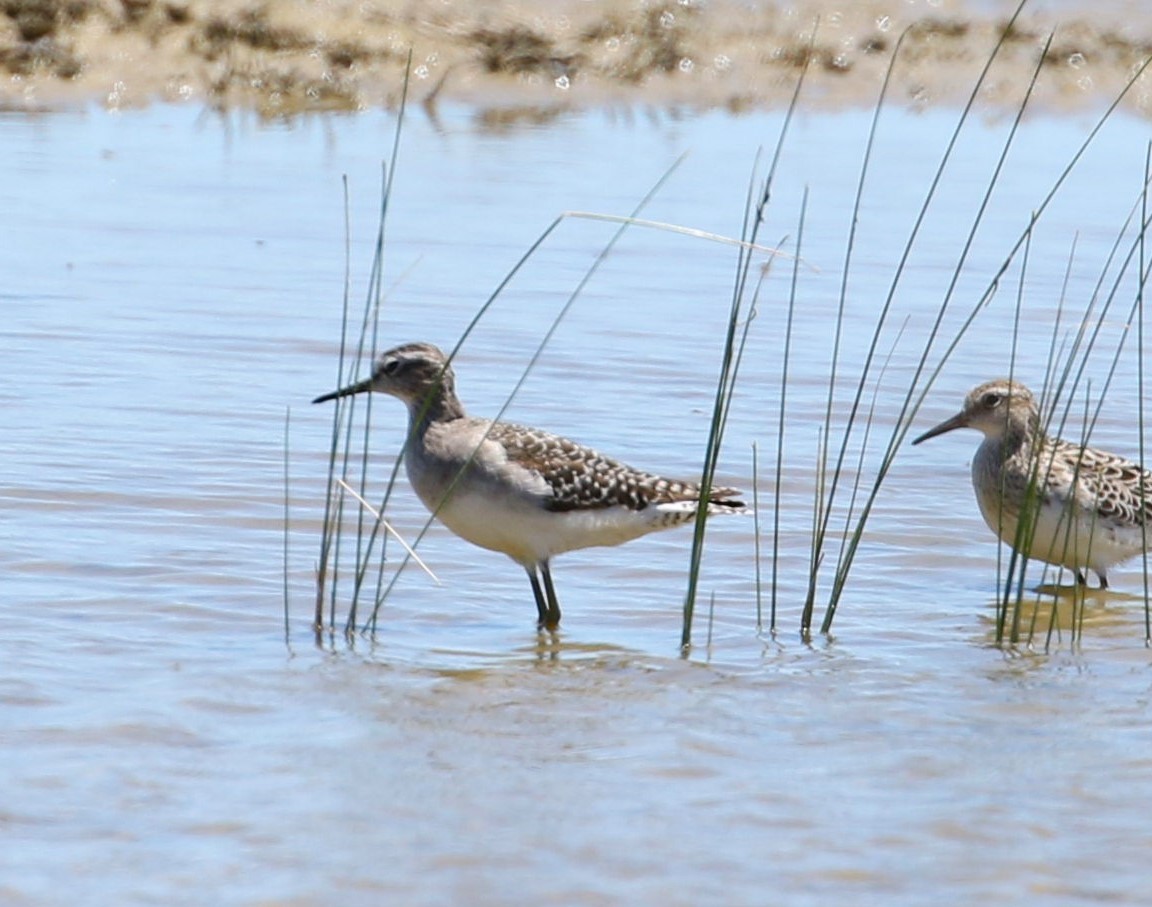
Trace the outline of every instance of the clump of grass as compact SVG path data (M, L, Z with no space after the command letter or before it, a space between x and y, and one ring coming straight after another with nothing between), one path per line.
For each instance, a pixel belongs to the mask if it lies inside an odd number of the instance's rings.
M747 291L754 252L771 198L773 180L804 83L805 68L797 80L762 188L758 195L754 192L755 180L750 181L725 339L700 483L702 500L707 500L712 489L740 364L755 309L755 299L760 287L760 282L747 305ZM686 653L691 645L693 619L707 523L707 510L703 506L697 512L689 561L688 583L683 610L681 649ZM775 595L776 583L774 574L773 583L772 627L775 627ZM778 437L778 454L782 447L784 430L782 420ZM795 268L800 267L799 251L794 260L794 291L795 287ZM777 492L781 477L777 472ZM809 40L815 41L815 28Z
M628 48L628 52L615 61L602 64L608 75L628 83L640 83L653 74L675 73L683 60L697 57L689 42L692 31L692 22L700 14L695 4L666 5L645 4L638 9L612 12L600 20L585 27L579 38L589 54L595 53L598 46L610 41Z
M10 46L0 46L0 68L18 76L28 76L38 72L48 72L60 79L73 79L82 72L83 62L75 51L67 33L70 27L86 19L93 11L93 4L88 0L76 0L66 3L55 0L5 0L0 5L0 14L7 18L15 32L16 41Z
M231 48L237 46L258 50L277 52L296 50L315 45L315 38L298 29L277 25L270 20L267 10L257 7L246 7L227 13L218 13L208 16L200 23L192 38L192 46L208 60L214 60Z
M547 68L557 52L553 42L532 29L520 24L502 29L481 28L470 33L467 38L478 46L483 67L490 73L524 74Z
M362 500L367 490L371 424L372 398L370 393L364 402L363 443L359 467L354 474L351 441L357 402L355 397L341 399L333 409L325 504L319 552L313 628L318 635L326 627L332 632L337 624L336 619L346 498L344 488L356 488ZM354 357L350 357L351 334L350 305L351 266L348 185L344 181L345 237L345 273L336 386L345 386L354 375L358 364L366 357L371 360L376 354L385 261L385 241L388 210L403 130L407 82L393 139L391 163L385 166L379 217L372 268L356 341ZM379 518L366 530L365 512L360 508L356 522L356 553L353 572L354 582L345 628L348 633L355 628L358 601L369 567L370 555L382 525ZM395 468L389 483L389 494L396 477ZM324 605L328 603L328 621L324 621Z
M1054 328L1046 377L1042 420L1045 433L1065 436L1071 421L1079 422L1077 442L1083 449L1089 445L1108 390L1114 378L1135 323L1138 391L1143 389L1143 292L1149 276L1143 253L1149 223L1147 207L1148 173L1146 168L1139 198L1121 227L1101 269L1095 288L1071 338L1057 344L1056 334L1061 328L1059 320ZM1021 629L1020 611L1024 597L1024 572L1028 559L1013 552L998 609L996 642L1033 644L1034 625L1024 635ZM1122 317L1127 328L1117 338L1104 379L1096 391L1085 377L1090 362L1098 358L1102 330L1127 281L1135 280L1132 303ZM1043 503L1038 489L1025 500L1030 524L1023 525L1013 548L1029 551L1035 510ZM1074 616L1071 626L1073 643L1078 642L1083 620L1084 595L1072 596ZM1041 460L1034 466L1035 484L1040 487L1052 464ZM1072 407L1083 386L1083 413L1074 421ZM1067 521L1065 547L1074 544L1072 520ZM1142 420L1143 396L1139 392L1138 429ZM1149 602L1145 594L1145 624L1147 636ZM1142 430L1139 459L1144 460ZM1140 529L1146 540L1147 527L1142 523ZM1013 584L1015 568L1020 572ZM1063 574L1062 568L1057 575L1057 583ZM1147 544L1142 559L1147 560ZM1145 569L1144 584L1149 581Z

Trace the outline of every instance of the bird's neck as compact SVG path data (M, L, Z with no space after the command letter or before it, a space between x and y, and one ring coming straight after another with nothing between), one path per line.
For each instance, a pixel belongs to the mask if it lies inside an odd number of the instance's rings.
M415 439L423 436L428 427L435 423L449 422L466 417L464 408L451 387L440 385L420 399L409 403L410 438Z
M1038 414L1030 413L1023 417L1009 419L1005 427L1005 431L998 441L1000 455L1003 460L1015 457L1029 457L1033 451L1042 449L1045 437Z

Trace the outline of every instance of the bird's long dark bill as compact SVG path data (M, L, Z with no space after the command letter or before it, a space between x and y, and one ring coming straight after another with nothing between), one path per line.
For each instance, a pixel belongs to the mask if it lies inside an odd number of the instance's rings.
M916 445L922 442L955 429L967 426L967 421L963 413L959 413L945 421L930 429L912 441L912 445Z
M312 403L320 403L341 397L353 395L364 392L369 391L371 387L371 379L367 379L333 392L326 393L315 398Z

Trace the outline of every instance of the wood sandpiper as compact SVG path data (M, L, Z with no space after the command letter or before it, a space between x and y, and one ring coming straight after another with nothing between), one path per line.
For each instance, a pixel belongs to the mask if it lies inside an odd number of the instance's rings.
M454 533L477 546L504 553L522 566L529 576L541 627L554 630L562 618L549 567L552 556L584 547L615 545L693 520L701 501L698 484L671 480L633 469L573 441L533 428L468 416L456 394L453 370L443 351L428 343L409 343L380 354L370 378L316 398L315 403L369 391L386 392L407 404L410 422L403 454L409 481L426 508ZM721 487L711 489L706 505L708 514L746 512L736 489Z
M1148 535L1145 528L1152 519L1152 473L1118 455L1047 436L1034 395L1019 382L1001 379L978 385L966 397L962 411L913 440L913 445L957 428L968 427L980 430L985 436L972 462L972 480L982 517L1000 539L1027 556L1074 570L1079 584L1086 584L1084 569L1091 569L1099 577L1101 589L1108 588L1106 569L1145 551Z

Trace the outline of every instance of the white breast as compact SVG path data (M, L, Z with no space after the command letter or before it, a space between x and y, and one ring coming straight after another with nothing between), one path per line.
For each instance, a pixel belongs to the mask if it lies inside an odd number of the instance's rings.
M1029 557L1077 571L1087 568L1102 574L1111 566L1139 554L1143 549L1143 537L1138 526L1121 525L1112 519L1099 517L1094 509L1072 499L1070 487L1050 489L1045 501L1037 506L1033 503L1034 524L1021 539L1017 538L1019 519L1017 506L1001 507L1001 491L998 475L982 473L978 457L973 463L973 481L979 506L986 523L1002 541L1015 547L1019 544Z
M617 545L649 533L690 521L695 509L693 505L653 505L638 512L618 507L557 512L543 509L533 503L474 490L455 492L437 514L438 519L457 535L478 546L503 553L525 566L537 563L564 552L587 547Z

